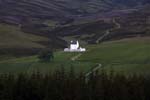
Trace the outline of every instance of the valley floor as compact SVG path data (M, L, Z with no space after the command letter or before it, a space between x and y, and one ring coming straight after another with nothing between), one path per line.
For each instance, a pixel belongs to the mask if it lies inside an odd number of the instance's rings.
M109 71L113 69L115 71L121 73L127 74L129 75L134 73L135 74L142 74L146 76L150 76L150 56L149 52L150 48L150 38L144 37L135 37L137 38L119 40L115 41L107 42L101 44L91 45L87 45L86 47L88 51L82 54L83 55L76 53L67 53L60 51L56 52L55 55L54 61L53 61L49 63L43 63L39 62L36 56L20 58L16 58L0 62L0 73L16 73L25 72L30 73L35 71L39 71L43 73L47 73L55 70L63 68L67 70L65 71L70 71L72 67L74 69L76 73L85 72L85 73L91 70L94 66L98 64L102 64L102 68L107 70ZM72 58L76 56L77 55L81 55L75 60L71 60Z

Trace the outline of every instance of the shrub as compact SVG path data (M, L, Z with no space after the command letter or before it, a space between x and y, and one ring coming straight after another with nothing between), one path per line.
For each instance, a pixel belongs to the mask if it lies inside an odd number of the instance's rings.
M46 49L47 50L43 50L39 53L38 57L40 61L45 62L50 62L54 59L54 55L52 50Z

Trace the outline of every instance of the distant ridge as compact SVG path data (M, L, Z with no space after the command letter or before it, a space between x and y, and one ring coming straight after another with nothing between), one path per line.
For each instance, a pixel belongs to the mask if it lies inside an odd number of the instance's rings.
M28 17L33 17L42 18L46 19L46 18L50 19L53 18L57 19L64 18L72 16L84 16L96 13L105 12L112 11L110 10L117 9L123 9L136 7L145 5L146 4L150 3L150 1L148 0L106 0L108 1L104 0L0 0L0 19L3 20L10 21L14 20L19 23L21 21L25 18Z

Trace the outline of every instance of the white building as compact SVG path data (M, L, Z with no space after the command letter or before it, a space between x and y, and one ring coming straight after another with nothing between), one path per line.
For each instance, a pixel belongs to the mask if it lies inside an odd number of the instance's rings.
M81 48L79 45L79 42L77 41L71 41L69 48L65 48L64 51L67 52L85 52L87 50L85 48Z

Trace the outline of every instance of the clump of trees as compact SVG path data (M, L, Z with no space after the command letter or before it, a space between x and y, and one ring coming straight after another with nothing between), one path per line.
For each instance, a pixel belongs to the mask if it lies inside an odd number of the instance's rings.
M130 76L126 76L118 74L114 74L112 73L108 75L105 71L102 71L98 73L92 74L89 78L88 82L85 81L85 76L82 72L78 75L74 75L74 71L70 71L69 73L66 73L62 67L62 70L58 70L53 73L50 73L45 75L41 74L38 72L31 75L23 74L15 75L5 74L1 74L0 77L0 100L150 100L150 80L149 78L145 78L142 76L135 76L137 75Z
M51 62L54 58L54 54L52 50L48 49L45 49L41 51L38 55L39 61L44 62Z

